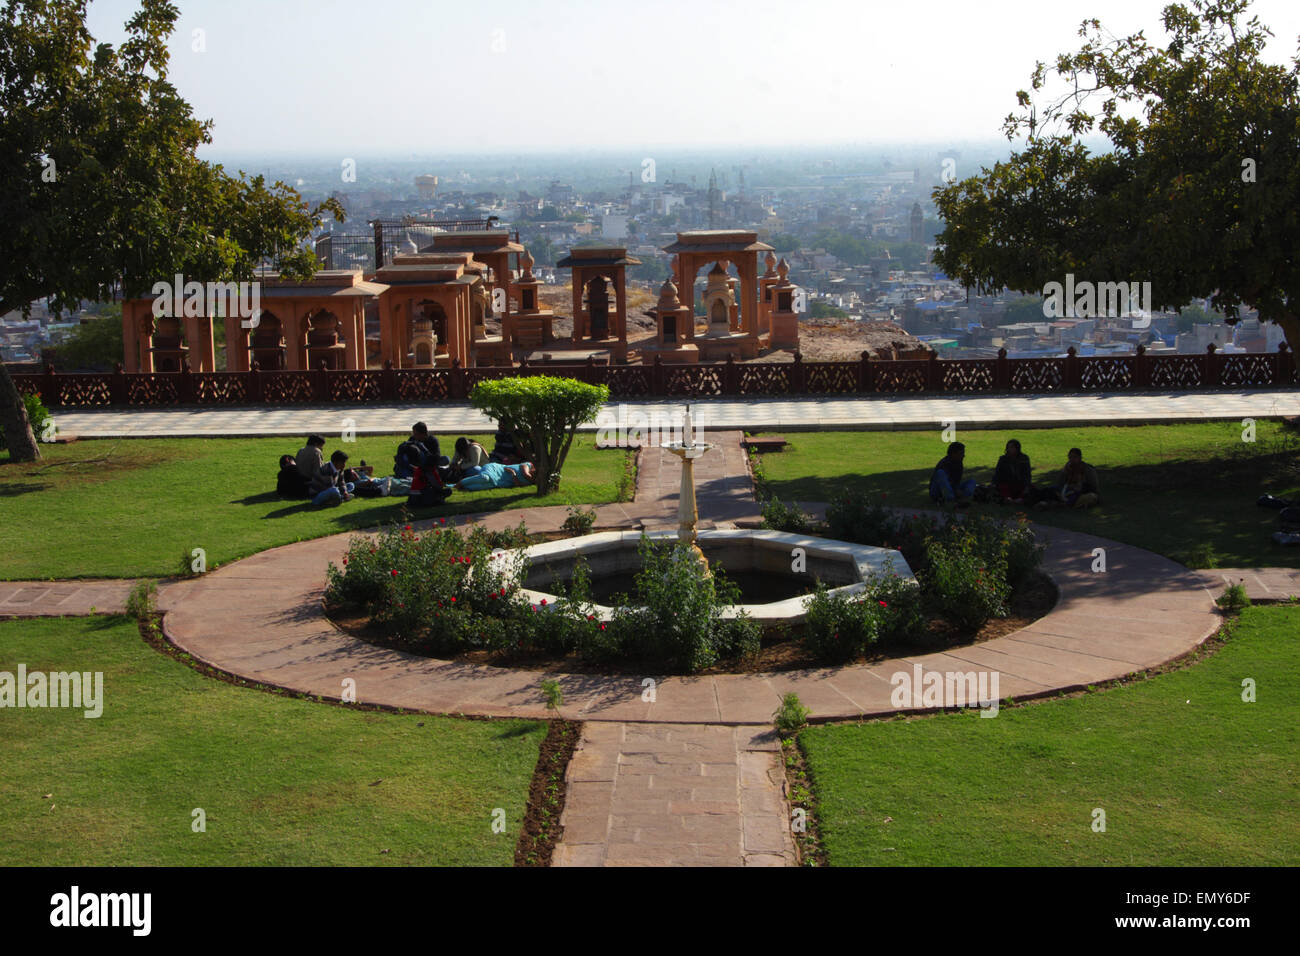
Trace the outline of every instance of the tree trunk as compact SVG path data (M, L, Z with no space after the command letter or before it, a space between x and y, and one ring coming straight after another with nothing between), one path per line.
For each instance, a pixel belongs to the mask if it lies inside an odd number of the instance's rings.
M39 461L42 457L31 428L23 401L4 363L0 360L0 426L3 430L11 462Z
M1285 335L1293 366L1300 369L1300 316L1292 315L1286 315L1275 320L1284 330Z

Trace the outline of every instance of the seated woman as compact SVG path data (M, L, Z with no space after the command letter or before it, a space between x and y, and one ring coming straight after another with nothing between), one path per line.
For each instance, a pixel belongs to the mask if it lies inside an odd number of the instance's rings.
M507 488L529 485L535 482L535 468L529 461L516 465L505 465L495 462L487 462L476 474L461 480L455 487L462 490L484 490L496 488Z
M490 459L488 452L483 445L461 436L455 443L455 454L451 461L451 472L453 477L458 480L478 474L484 465L488 464Z
M1005 454L1000 457L995 467L994 484L998 495L1003 503L1023 503L1031 491L1031 466L1029 457L1022 453L1020 441L1012 439L1006 443Z

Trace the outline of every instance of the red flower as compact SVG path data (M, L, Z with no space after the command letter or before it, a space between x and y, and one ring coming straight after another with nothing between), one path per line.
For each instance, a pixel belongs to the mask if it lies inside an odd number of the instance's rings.
M457 599L454 595L450 598L450 602L454 604Z
M397 577L399 573L398 570L394 569L390 572L393 577Z
M888 604L883 600L879 600L879 605L883 607L888 607Z
M545 606L547 605L547 601L544 597L541 601L541 606Z
M446 523L446 519L444 518L440 518L439 521L441 525L445 525Z
M606 625L602 622L599 629L603 631L606 630Z
M412 526L410 524L406 524L404 528L405 531L410 531L412 530Z
M346 566L348 563L348 558L344 556L343 560L343 564Z
M501 587L499 593L503 596L505 595L506 591L505 586Z

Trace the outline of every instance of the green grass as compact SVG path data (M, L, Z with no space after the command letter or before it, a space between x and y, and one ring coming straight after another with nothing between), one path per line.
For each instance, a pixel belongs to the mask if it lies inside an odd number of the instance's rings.
M160 576L180 573L183 556L204 548L208 569L278 545L396 521L406 498L358 498L334 508L315 509L306 501L282 501L274 492L280 454L295 454L305 439L248 438L240 439L169 439L101 440L41 446L46 461L33 464L0 464L0 526L21 530L0 553L0 579ZM528 488L454 493L442 507L415 512L416 518L543 505L600 504L617 500L627 452L595 450L593 436L578 435L565 464L560 490L542 499ZM355 444L328 443L325 454L342 447L355 465L363 459L376 467L375 477L389 474L400 436L359 436ZM107 462L71 464L108 455Z
M820 818L828 859L834 865L1292 865L1300 852L1300 745L1295 730L1300 721L1300 606L1247 608L1226 645L1211 657L1185 669L1098 693L1007 709L991 720L965 713L864 724L815 727L801 734L820 802ZM1257 703L1242 702L1244 678L1257 682ZM1092 831L1095 808L1106 811L1106 832Z
M1034 522L1097 534L1163 554L1193 567L1300 566L1300 548L1277 546L1269 536L1278 529L1277 512L1256 507L1255 498L1266 492L1283 497L1300 497L1300 436L1274 421L1258 420L1255 443L1243 443L1240 423L1227 423L975 431L959 430L958 437L966 446L966 476L990 484L994 465L1009 438L1018 438L1033 462L1035 484L1049 484L1064 464L1069 447L1080 446L1087 461L1098 468L1104 503L1090 511L1030 511ZM888 505L929 509L928 481L935 464L946 452L936 423L935 431L787 433L787 449L761 457L766 492L785 501L828 501L846 490L888 494ZM1013 510L996 505L974 505L972 510L1007 515Z
M203 676L143 644L134 622L121 617L0 622L0 671L15 672L20 661L31 671L103 671L103 716L88 720L79 709L0 709L0 865L511 865L522 822L527 792L547 725L534 721L481 721L363 712L241 688ZM195 807L206 812L206 833L191 832ZM505 832L492 833L492 812L505 809Z

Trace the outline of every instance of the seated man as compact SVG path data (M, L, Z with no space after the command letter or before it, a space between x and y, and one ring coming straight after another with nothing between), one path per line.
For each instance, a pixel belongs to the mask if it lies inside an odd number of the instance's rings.
M1004 455L1000 457L995 468L994 485L998 495L1004 503L1022 503L1031 492L1031 466L1029 458L1022 453L1020 441L1012 439L1007 442Z
M497 488L507 488L529 485L535 482L535 468L529 461L516 465L505 465L495 462L489 462L481 467L477 474L461 480L455 487L464 490L483 490Z
M331 456L330 462L322 467L320 474L312 481L309 488L314 506L336 505L353 498L354 484L347 482L344 473L348 456L343 451L335 451Z
M445 477L450 465L449 460L441 454L438 440L430 434L424 422L417 422L412 427L411 434L399 447L394 459L394 475L399 478L409 479L413 477L417 469L422 466L438 468Z
M455 442L455 453L451 462L451 473L453 478L458 480L478 474L483 466L489 463L489 455L484 446L478 442L462 437Z
M410 482L407 502L408 507L417 508L440 506L452 492L452 488L443 479L438 469L432 466L423 466L416 468Z
M281 498L292 499L305 499L308 495L308 481L301 473L293 456L283 454L280 458L280 467L277 478L277 493Z
M323 453L325 438L313 434L308 437L305 446L293 456L299 473L310 490L312 485L320 483L325 463Z
M965 445L960 442L952 442L948 447L948 454L937 463L930 479L929 493L932 501L940 503L947 503L955 500L960 505L968 505L975 488L975 480L969 479L963 480Z
M1046 490L1042 500L1035 506L1041 509L1047 507L1051 504L1062 504L1075 508L1088 508L1100 503L1099 479L1095 468L1083 461L1081 450L1073 447L1068 453L1066 464L1057 477L1055 486Z

